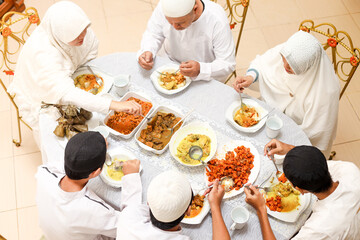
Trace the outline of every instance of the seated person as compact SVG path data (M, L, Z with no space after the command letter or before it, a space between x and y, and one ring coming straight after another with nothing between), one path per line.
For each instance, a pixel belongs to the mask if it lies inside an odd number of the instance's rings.
M125 206L120 215L118 224L117 239L124 239L128 240L139 239L172 240L191 239L182 233L180 223L184 216L190 214L191 204L193 197L191 186L186 177L179 173L174 171L166 171L156 176L151 182L147 191L147 205L141 204L141 200L137 201L121 201ZM231 240L223 220L220 206L224 193L223 188L219 186L218 180L213 183L213 189L205 192L205 194L209 193L208 198L211 208L213 227L213 239L224 240Z
M46 165L40 166L36 175L37 181L37 204L39 216L39 224L46 238L50 240L65 240L115 239L116 235L116 226L120 212L116 210L106 203L88 188L87 184L89 180L98 176L101 172L106 156L106 141L100 133L91 131L78 134L71 138L65 148L65 174L54 166ZM122 198L127 200L132 199L134 195L139 192L141 196L141 182L139 174L139 160L130 160L123 163L123 168L124 176L122 179Z
M320 42L312 35L303 31L299 31L290 37L288 41L269 50L262 55L256 57L252 62L247 72L246 76L237 77L234 83L234 89L238 92L249 86L254 82L259 81L260 94L263 100L270 105L279 109L296 122L303 130L310 140L313 146L315 146L323 152L326 158L328 158L335 138L337 128L340 85L332 64L329 59Z
M213 79L221 81L225 81L227 76L234 71L236 62L235 59L235 50L234 43L228 20L224 9L219 5L209 0L161 0L155 9L149 21L141 42L141 49L139 50L137 58L139 63L144 69L149 70L153 67L155 56L163 45L165 51L170 60L181 63L180 68L180 73L186 76L192 77L193 80L209 80Z
M35 139L39 146L39 128L38 124L41 102L53 103L72 104L90 111L100 112L105 114L110 110L123 111L131 113L140 113L142 107L135 102L120 102L94 95L75 87L72 75L76 69L97 56L98 46L98 41L94 33L90 27L91 23L87 16L81 8L75 4L69 1L61 1L52 5L47 11L42 21L27 40L22 49L17 62L14 78L12 83L9 87L9 93L16 94L15 101L19 107L20 113L25 121L32 127Z
M294 146L286 144L274 139L265 146L265 154L271 155L276 154L286 154L283 166L284 174L289 181L301 194L308 193L314 194L318 199L313 205L312 213L293 240L323 239L343 239L352 240L359 239L360 233L360 169L350 162L336 161L327 161L323 154L316 147L310 146ZM261 227L263 239L275 239L268 219L265 201L262 195L254 186L250 186L251 191L245 188L246 202L253 206L257 212ZM267 152L267 146L273 150Z

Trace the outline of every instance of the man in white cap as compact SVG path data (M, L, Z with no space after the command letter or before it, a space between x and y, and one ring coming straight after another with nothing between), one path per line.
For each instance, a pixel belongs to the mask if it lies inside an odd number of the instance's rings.
M181 63L180 67L180 71L183 75L191 77L194 80L208 80L215 79L223 82L229 74L234 71L236 62L235 59L235 50L234 43L228 20L224 9L219 5L209 0L161 0L152 15L149 21L141 43L141 48L138 53L137 58L139 63L144 69L149 70L153 67L155 56L163 45L163 47L170 60Z
M129 240L138 239L175 240L190 240L188 236L182 234L182 230L180 224L185 215L189 215L190 211L190 207L193 197L192 189L186 177L179 173L174 171L167 171L160 174L153 179L150 184L147 191L147 199L148 205L141 204L141 201L137 202L131 201L124 202L122 198L122 203L125 207L121 213L118 222L117 239L125 239ZM218 180L213 184L213 188L204 193L209 193L208 198L211 207L213 227L213 239L230 240L230 237L223 220L220 207L221 201L224 195L224 189L218 185Z

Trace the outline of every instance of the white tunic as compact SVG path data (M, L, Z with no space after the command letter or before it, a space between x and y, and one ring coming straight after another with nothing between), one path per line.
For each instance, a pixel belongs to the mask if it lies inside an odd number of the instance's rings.
M160 240L189 240L189 237L180 233L183 231L165 231L160 229L156 227L151 223L149 209L148 205L141 204L138 202L129 202L127 207L124 208L119 217L118 224L117 235L116 239L120 240L124 239L129 240L145 240L149 239Z
M89 19L81 9L73 3L68 1L61 1L51 6L46 13L41 23L31 35L23 47L18 59L15 71L14 79L10 86L8 91L12 94L16 94L15 100L19 107L20 113L25 121L34 129L37 130L39 113L42 101L49 103L58 103L62 100L63 103L71 103L91 111L107 112L110 105L110 100L93 95L84 91L82 93L75 88L73 80L71 76L78 67L97 56L98 41L92 29L89 27L82 46L71 46L67 44L77 38L83 30L91 24Z
M201 16L187 28L180 31L173 28L166 19L162 11L161 4L157 5L148 23L147 29L143 35L141 43L141 48L138 53L138 58L144 51L150 51L155 56L163 44L166 53L170 59L179 63L191 60L196 61L200 63L200 74L192 80L208 80L215 79L220 81L224 81L228 75L234 71L236 62L235 57L235 50L234 43L228 20L224 9L219 5L208 0L203 0L205 7Z
M360 171L352 162L330 161L328 163L329 170L334 181L339 181L339 185L333 193L323 200L318 200L314 205L312 214L300 231L293 239L296 240L303 240L314 239L319 240L323 239L338 240L342 239L353 240L358 240L360 237Z
M268 104L279 109L291 118L301 127L308 137L313 145L320 149L326 157L328 157L334 140L336 136L340 88L339 81L333 69L333 67L329 59L318 40L310 34L300 31L292 36L288 41L269 50L264 54L255 58L252 62L248 71L253 74L250 69L258 70L259 76L259 84L261 96ZM296 74L288 74L284 68L281 53L285 57Z
M36 176L37 180L37 194L36 198L39 215L39 224L46 238L50 240L82 240L105 239L114 239L116 236L116 228L120 212L115 210L101 199L86 186L80 192L65 192L59 186L60 180L64 177L64 173L56 167L48 165L39 166ZM123 177L122 198L126 201L136 201L141 195L141 182L139 174L131 174Z

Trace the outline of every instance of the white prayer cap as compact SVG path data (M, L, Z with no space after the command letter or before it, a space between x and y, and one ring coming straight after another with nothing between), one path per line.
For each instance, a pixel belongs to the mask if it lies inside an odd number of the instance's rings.
M193 8L195 4L195 0L161 0L162 9L165 16L174 18L181 17L182 17L190 13L190 12Z
M155 218L159 221L167 223L176 220L184 214L188 208L192 199L192 190L188 180L185 176L178 172L174 171L167 171L160 174L153 179L150 184L147 191L147 201L149 205L151 211Z

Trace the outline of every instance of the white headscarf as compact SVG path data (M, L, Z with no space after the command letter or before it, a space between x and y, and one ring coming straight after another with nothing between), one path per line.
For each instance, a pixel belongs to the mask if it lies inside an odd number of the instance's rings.
M290 37L288 41L269 50L265 54L258 56L252 63L250 67L259 70L259 80L261 96L267 103L279 109L294 120L305 132L313 145L318 147L327 157L331 149L332 143L336 135L340 86L332 65L321 44L315 37L308 33L300 31ZM289 74L285 71L281 55L285 58L295 73L296 74Z
M70 46L68 43L76 39L91 23L89 19L80 7L73 3L68 1L61 1L51 6L47 11L41 23L31 35L23 47L16 66L14 79L9 88L9 92L16 95L15 99L19 107L21 113L25 121L29 123L31 127L36 127L38 119L41 101L52 103L58 103L60 100L70 89L75 87L71 76L78 67L88 61L97 56L98 41L92 30L89 27L82 46Z

